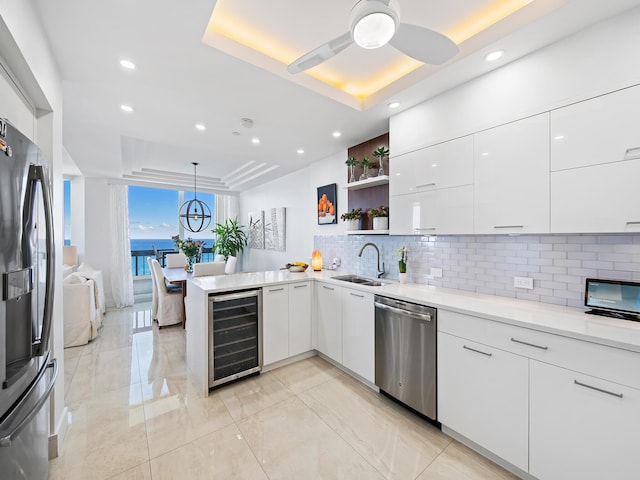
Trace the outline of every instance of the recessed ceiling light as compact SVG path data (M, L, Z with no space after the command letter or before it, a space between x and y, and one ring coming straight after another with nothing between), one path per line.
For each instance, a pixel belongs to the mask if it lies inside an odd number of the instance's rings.
M504 52L504 50L498 50L489 53L485 56L485 60L490 62L493 61L497 60L503 56Z
M197 123L196 125L195 123L195 128L200 131L204 131L206 130L206 126L205 125L201 123Z
M122 67L128 70L134 70L136 67L135 63L132 62L132 61L124 59L123 59L119 62Z
M437 167L437 164L432 164L431 167Z
M332 135L333 135L333 137L337 138L341 136L341 132L337 131L334 131Z
M256 137L255 137L251 139L251 142L254 144L258 144L260 143L260 139Z
M133 108L132 107L128 105L123 104L121 105L120 106L121 110L122 110L129 113L133 112Z
M400 106L400 102L396 101L389 103L388 106L389 108L394 109Z
M482 151L481 156L487 156L490 154L487 152L483 152Z
M301 155L304 154L304 149L301 148L297 150L297 153Z
M558 135L554 137L554 140L561 140L565 138L565 136L563 135Z

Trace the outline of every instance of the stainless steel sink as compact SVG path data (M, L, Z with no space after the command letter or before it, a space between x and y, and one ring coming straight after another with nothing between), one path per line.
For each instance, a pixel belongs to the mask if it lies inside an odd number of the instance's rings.
M338 276L330 277L333 279L353 283L368 286L381 286L385 283L374 280L362 277L355 275L341 275L343 276Z

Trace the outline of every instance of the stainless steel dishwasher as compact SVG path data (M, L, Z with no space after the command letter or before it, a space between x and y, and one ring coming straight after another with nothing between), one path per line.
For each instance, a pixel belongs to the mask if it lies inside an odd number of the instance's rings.
M432 420L437 421L436 344L436 308L421 305L375 295L375 384L384 392Z

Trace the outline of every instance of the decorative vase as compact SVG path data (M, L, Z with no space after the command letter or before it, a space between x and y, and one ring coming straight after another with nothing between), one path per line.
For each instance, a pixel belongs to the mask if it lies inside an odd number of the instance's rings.
M406 272L404 273L399 273L399 283L402 284L406 284L407 282L407 274Z
M378 176L384 176L385 174L383 166L383 161L381 157L380 160L378 172Z
M194 256L187 256L186 259L186 271L190 273L194 272L193 271L193 264L196 263L196 257Z
M373 220L373 229L376 230L388 230L388 217L374 217Z
M345 221L346 225L346 230L350 231L359 230L360 228L360 219L349 219Z
M367 171L369 169L364 168L362 173L359 178L360 182L362 180L365 180L369 178Z
M349 183L354 182L356 181L355 174L355 165L350 165L350 176Z

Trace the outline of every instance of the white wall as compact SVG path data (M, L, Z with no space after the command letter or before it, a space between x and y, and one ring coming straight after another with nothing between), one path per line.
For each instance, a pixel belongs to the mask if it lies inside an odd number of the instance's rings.
M286 207L286 252L280 252L248 248L243 255L243 271L275 270L283 267L287 262L302 261L310 263L314 235L336 235L344 232L344 224L340 219L336 225L318 225L316 212L317 196L317 187L337 182L337 196L338 216L347 209L347 192L342 188L346 183L346 167L344 163L348 153L344 151L326 158L296 172L245 192L240 197L240 224L247 225L248 213L278 207Z
M390 121L390 150L392 157L422 147L461 136L628 86L640 83L640 65L637 48L640 43L640 7L612 18L502 67L408 110L395 115Z
M38 18L32 7L31 2L10 0L0 0L1 28L13 41L15 48L8 46L5 42L4 48L11 48L11 52L4 52L5 59L14 72L22 72L24 78L18 78L21 86L29 89L37 99L34 104L41 109L32 126L33 139L41 148L49 160L53 190L54 222L56 238L60 239L64 236L63 213L62 162L62 82L53 56L50 50ZM51 432L50 453L56 455L66 430L66 419L64 401L64 367L62 291L61 286L62 241L56 241L56 284L53 314L54 319L51 343L53 357L57 358L60 373L50 400L51 414ZM1 86L5 98L11 98L11 93ZM26 64L28 69L21 68Z

